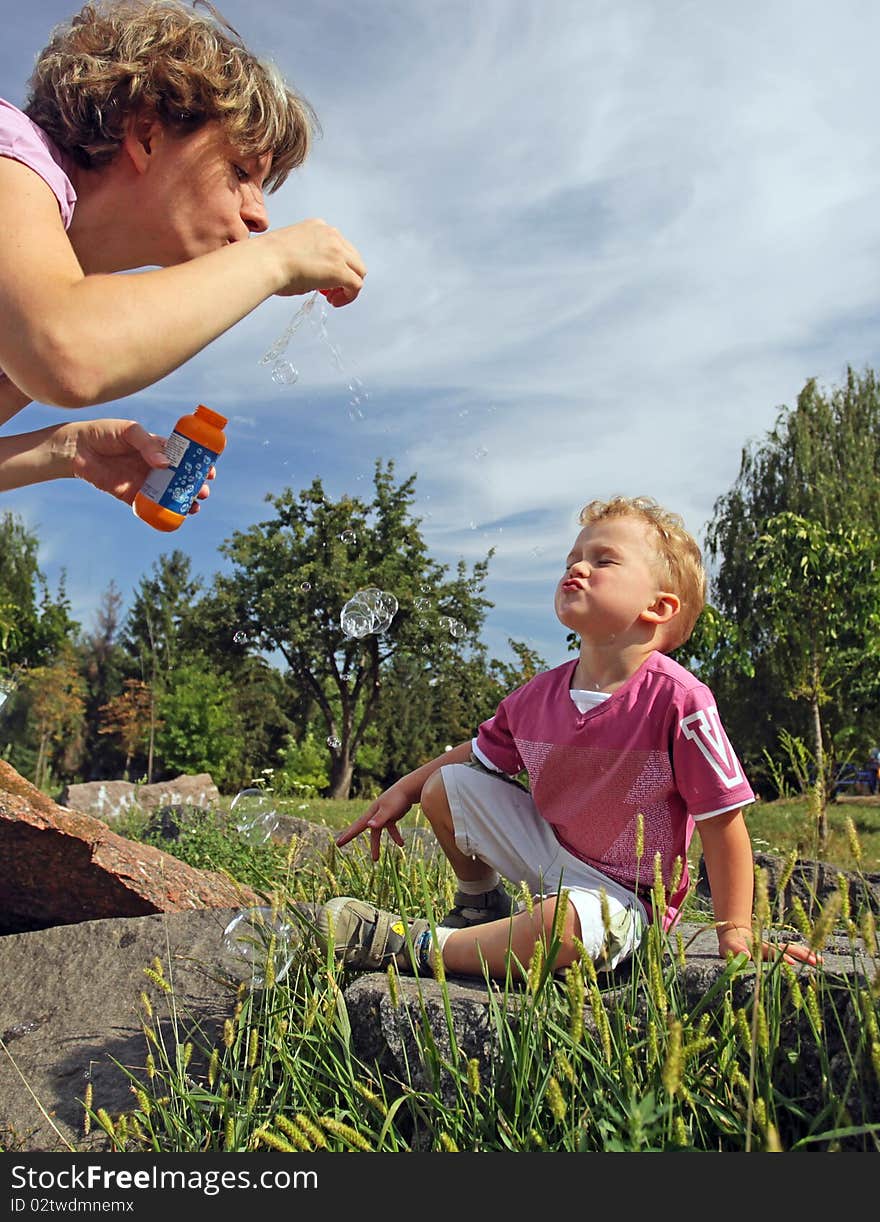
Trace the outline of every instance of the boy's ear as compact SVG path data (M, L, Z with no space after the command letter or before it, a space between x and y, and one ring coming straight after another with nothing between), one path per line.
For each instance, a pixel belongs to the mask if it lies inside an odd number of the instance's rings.
M144 173L148 167L158 139L162 137L162 125L156 116L146 112L142 112L132 117L129 122L121 145L138 173Z
M681 600L676 594L669 592L660 592L652 604L640 613L640 618L651 623L660 624L667 623L679 613L681 606Z

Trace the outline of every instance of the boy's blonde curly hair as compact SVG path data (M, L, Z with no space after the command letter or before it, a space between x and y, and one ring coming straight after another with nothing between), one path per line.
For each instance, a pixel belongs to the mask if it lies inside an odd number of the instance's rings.
M89 169L108 164L117 155L132 115L153 114L166 126L185 133L213 120L220 121L229 142L245 157L274 155L264 189L274 192L304 159L320 126L309 104L286 85L274 64L256 58L212 4L203 1L204 14L178 0L107 0L86 4L76 15L53 30L50 42L38 56L23 110L79 165Z
M662 507L652 498L615 496L608 500L594 500L585 505L579 515L579 525L585 526L608 518L630 516L644 521L653 531L656 538L659 575L665 587L680 598L680 611L669 624L670 636L666 648L671 651L687 641L705 604L707 583L700 548L685 526L681 516Z

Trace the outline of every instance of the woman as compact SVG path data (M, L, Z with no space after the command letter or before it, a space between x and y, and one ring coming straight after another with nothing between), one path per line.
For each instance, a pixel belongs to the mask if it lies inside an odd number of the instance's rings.
M199 12L178 0L113 0L88 5L55 32L38 58L23 110L0 100L0 424L33 400L65 408L89 407L135 393L173 371L273 294L292 295L321 290L334 307L356 299L366 273L360 254L337 230L317 218L269 232L264 193L275 191L305 159L317 123L309 105L284 84L273 66L254 57L215 9ZM164 466L163 439L128 419L64 423L0 440L0 491L60 477L78 477L130 504L151 467ZM111 274L137 268L150 268L134 277Z

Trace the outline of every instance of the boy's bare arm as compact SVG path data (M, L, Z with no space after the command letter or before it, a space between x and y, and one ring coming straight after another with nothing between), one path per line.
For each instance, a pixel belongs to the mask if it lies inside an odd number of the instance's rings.
M429 776L445 764L464 763L470 758L472 740L469 739L409 773L393 784L371 803L364 813L347 828L336 837L336 844L340 847L348 843L366 830L370 831L372 860L379 861L381 835L384 828L397 845L403 845L403 839L396 826L413 804L418 803L423 788Z
M719 954L724 957L728 952L752 954L752 916L754 885L754 861L751 843L742 810L738 809L700 821L696 825L700 835L717 928ZM816 964L817 956L807 945L792 943L778 945L762 943L762 956L769 959L781 953L786 962Z

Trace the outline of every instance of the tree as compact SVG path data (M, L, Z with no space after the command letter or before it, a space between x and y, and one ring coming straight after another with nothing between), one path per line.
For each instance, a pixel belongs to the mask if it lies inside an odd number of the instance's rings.
M31 668L27 673L25 683L29 698L29 718L34 727L38 744L34 783L39 788L46 784L50 775L52 747L64 749L81 731L84 712L84 688L72 649L68 648L57 660L49 665Z
M393 463L376 462L372 502L345 497L334 503L326 497L320 479L297 495L290 489L267 499L275 511L272 517L228 539L220 548L233 564L232 576L217 576L212 595L217 613L239 628L253 645L282 655L301 698L312 702L330 753L330 797L349 796L357 753L377 715L384 674L395 656L406 653L434 659L464 652L478 637L488 603L482 596L489 557L468 573L462 561L454 578L446 578L447 568L431 560L411 512L416 476L395 484ZM343 632L339 616L353 594L370 587L394 595L399 609L383 632L372 631L359 639Z
M169 555L163 555L153 564L152 576L142 578L135 592L131 607L124 623L122 643L140 670L142 678L155 677L160 686L170 676L182 653L184 639L191 649L195 643L187 637L187 629L191 616L191 608L202 587L201 579L191 576L191 559L178 548Z
M809 709L819 804L819 845L824 850L827 838L825 767L826 736L823 732L822 711L835 689L842 687L853 673L864 668L875 677L880 663L880 544L876 535L857 528L830 528L790 512L767 519L764 530L750 550L755 575L754 594L762 619L762 630L786 642L782 660L791 699L806 701Z
M233 689L229 680L206 667L204 658L195 657L178 664L166 685L158 706L163 719L157 723L157 748L165 770L171 773L210 773L218 787L224 787L241 753L240 729L235 716Z
M70 616L63 573L56 597L51 596L37 560L38 540L13 513L0 514L0 659L8 666L42 665L50 662L74 636L77 626Z
M118 749L110 734L100 728L102 710L123 691L123 678L130 667L128 656L118 641L122 596L113 580L103 594L95 616L95 627L81 642L82 672L87 689L84 757L87 762L87 780L113 776L119 769ZM126 774L130 765L131 753L127 751L124 767ZM134 747L141 745L139 738Z
M126 679L123 684L123 691L112 698L97 710L99 734L117 738L124 753L124 778L128 779L131 762L139 748L150 742L152 733L162 725L156 718L154 708L154 695L148 684L138 679Z
M156 700L160 698L172 675L179 659L186 650L185 628L192 604L201 588L201 581L190 574L191 560L178 548L169 556L163 555L153 564L153 576L141 580L125 623L123 643L136 669ZM147 779L152 781L156 726L154 702L154 720L150 728L147 752Z
M774 751L781 726L801 737L812 736L808 703L789 699L788 640L763 615L764 596L755 586L752 548L771 518L789 512L829 530L851 528L877 533L880 525L880 389L870 369L859 375L848 367L843 385L823 393L812 378L805 383L794 408L782 407L770 432L743 449L739 473L731 489L717 500L706 534L706 556L711 575L710 600L716 620L712 625L703 613L708 634L699 626L689 650L699 659L699 673L716 693L729 733L753 778L763 775L764 751ZM880 726L880 701L876 692L837 684L830 697L825 719L841 734L872 736Z

